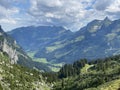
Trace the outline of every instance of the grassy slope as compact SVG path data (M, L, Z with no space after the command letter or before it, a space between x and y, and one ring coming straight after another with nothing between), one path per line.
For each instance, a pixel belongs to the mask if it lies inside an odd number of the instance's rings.
M120 79L116 80L114 80L110 82L108 82L99 86L95 88L84 89L87 90L119 90L120 88Z
M100 66L98 65L100 64L91 64L93 65L85 64L85 66L79 70L81 71L80 75L70 76L66 78L63 78L63 80L61 80L55 83L54 88L54 90L120 90L120 56L119 58L115 57L117 58L111 58L111 60L107 61L106 60L103 64L106 66L107 64L105 63L109 63L109 67L104 70L105 71L101 70L96 70L98 69L94 67ZM108 59L110 59L109 57Z
M113 80L109 82L103 84L95 88L90 88L84 90L119 90L120 88L120 79L116 80ZM87 70L93 66L93 65L86 64L85 67L84 66L81 70L82 74L87 74L89 72ZM113 72L111 71L113 70L109 69L105 72L109 73L107 72ZM116 68L117 68L117 67L116 66Z
M81 74L87 74L88 73L88 69L94 66L92 65L86 64L85 67L84 66L81 70Z
M5 55L0 52L0 80L1 78L0 83L0 90L2 90L2 87L5 90L35 90L33 89L38 90L50 90L50 89L49 85L45 82L43 77L42 77L40 73L34 70L31 70L24 67L22 67L18 65L11 65L9 62L9 58Z

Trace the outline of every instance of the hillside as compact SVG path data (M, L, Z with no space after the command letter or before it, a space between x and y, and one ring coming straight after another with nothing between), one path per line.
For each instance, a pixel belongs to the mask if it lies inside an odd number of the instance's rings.
M17 90L15 89L22 90L110 90L108 89L115 90L119 90L120 86L120 55L115 56L106 58L104 59L94 60L89 62L88 63L86 59L84 59L77 61L72 64L68 64L64 65L58 73L41 73L35 70L26 68L22 66L16 64L12 64L10 63L10 59L6 53L2 52L0 52L0 90Z
M58 78L61 79L57 81L54 86L54 90L119 90L120 86L120 55L116 55L118 56L109 57L104 59L94 60L89 62L88 63L86 59L84 59L77 61L72 64L67 64L63 67L61 69L58 73Z
M44 78L42 76L38 71L29 69L22 66L16 64L12 64L10 63L10 59L7 54L0 51L0 90L50 90L50 86L48 85L51 85L46 83Z
M116 80L114 80L99 86L97 88L93 88L85 89L86 90L119 90L120 88L120 79Z

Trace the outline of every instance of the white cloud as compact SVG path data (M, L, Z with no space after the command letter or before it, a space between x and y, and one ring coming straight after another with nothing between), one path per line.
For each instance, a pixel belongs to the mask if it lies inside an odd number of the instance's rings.
M103 11L114 1L116 0L96 0L95 5L94 3L95 9L102 11Z
M111 18L112 19L116 19L120 18L120 0L0 0L0 11L1 9L0 18L0 23L6 24L8 27L9 23L11 26L10 26L11 28L13 23L13 29L15 25L16 27L28 25L53 25L64 26L72 30L78 30L78 29L94 19L102 19L106 17L107 16Z
M112 2L112 3L108 8L107 6L106 12L109 14L111 14L115 16L115 17L119 17L120 19L120 0L114 0L114 2Z
M29 14L36 18L37 20L34 19L35 23L39 24L43 23L41 24L56 25L63 26L67 27L71 29L72 28L73 30L73 28L77 30L79 25L79 27L83 24L81 24L84 19L88 17L87 13L92 12L88 9L91 9L92 3L95 0L35 0L31 0L31 8L29 10Z
M0 7L1 12L0 15L0 23L9 23L7 24L11 23L15 24L16 20L15 22L15 18L12 18L12 14L13 16L14 14L19 12L19 10L15 8L7 9L1 6Z
M19 9L16 7L12 6L12 1L10 0L5 1L7 0L0 0L0 24L4 26L7 27L9 27L9 25L13 26L17 24L17 22L14 16L15 15L19 13ZM10 1L11 1L11 2L10 3ZM7 26L5 26L5 25L6 25ZM5 29L6 29L7 28L5 28Z
M116 5L117 7L120 5L118 2L120 0L36 0L31 0L31 6L29 10L29 16L30 14L33 18L34 17L35 24L42 25L40 24L47 25L55 25L64 26L70 29L74 30L78 30L78 29L94 19L103 19L107 16L108 16L113 19L114 19L114 15L110 16L112 15L109 13L118 12L120 9L118 8L117 10ZM117 2L117 6L116 3L115 3L117 1Z

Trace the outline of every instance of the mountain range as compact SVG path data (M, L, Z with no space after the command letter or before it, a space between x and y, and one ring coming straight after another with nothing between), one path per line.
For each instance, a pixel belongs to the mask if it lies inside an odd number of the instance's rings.
M40 60L43 59L49 61L47 62L64 63L71 63L75 61L80 59L85 58L89 60L107 57L113 55L115 55L120 54L120 40L119 42L120 36L120 20L116 20L112 21L107 17L103 20L94 20L89 23L78 31L76 32L71 32L70 30L66 30L65 28L57 26L43 26L33 27L35 26L23 27L17 28L7 33L10 35L16 40L19 45L23 47L23 48L28 54L31 58Z

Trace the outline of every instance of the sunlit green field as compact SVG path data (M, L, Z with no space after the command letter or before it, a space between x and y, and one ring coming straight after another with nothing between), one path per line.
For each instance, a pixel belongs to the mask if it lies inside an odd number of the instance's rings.
M27 54L31 57L33 61L43 63L47 65L52 71L57 72L58 72L63 65L63 63L55 63L51 61L52 62L48 62L46 58L34 58L34 56L35 52L28 52Z

